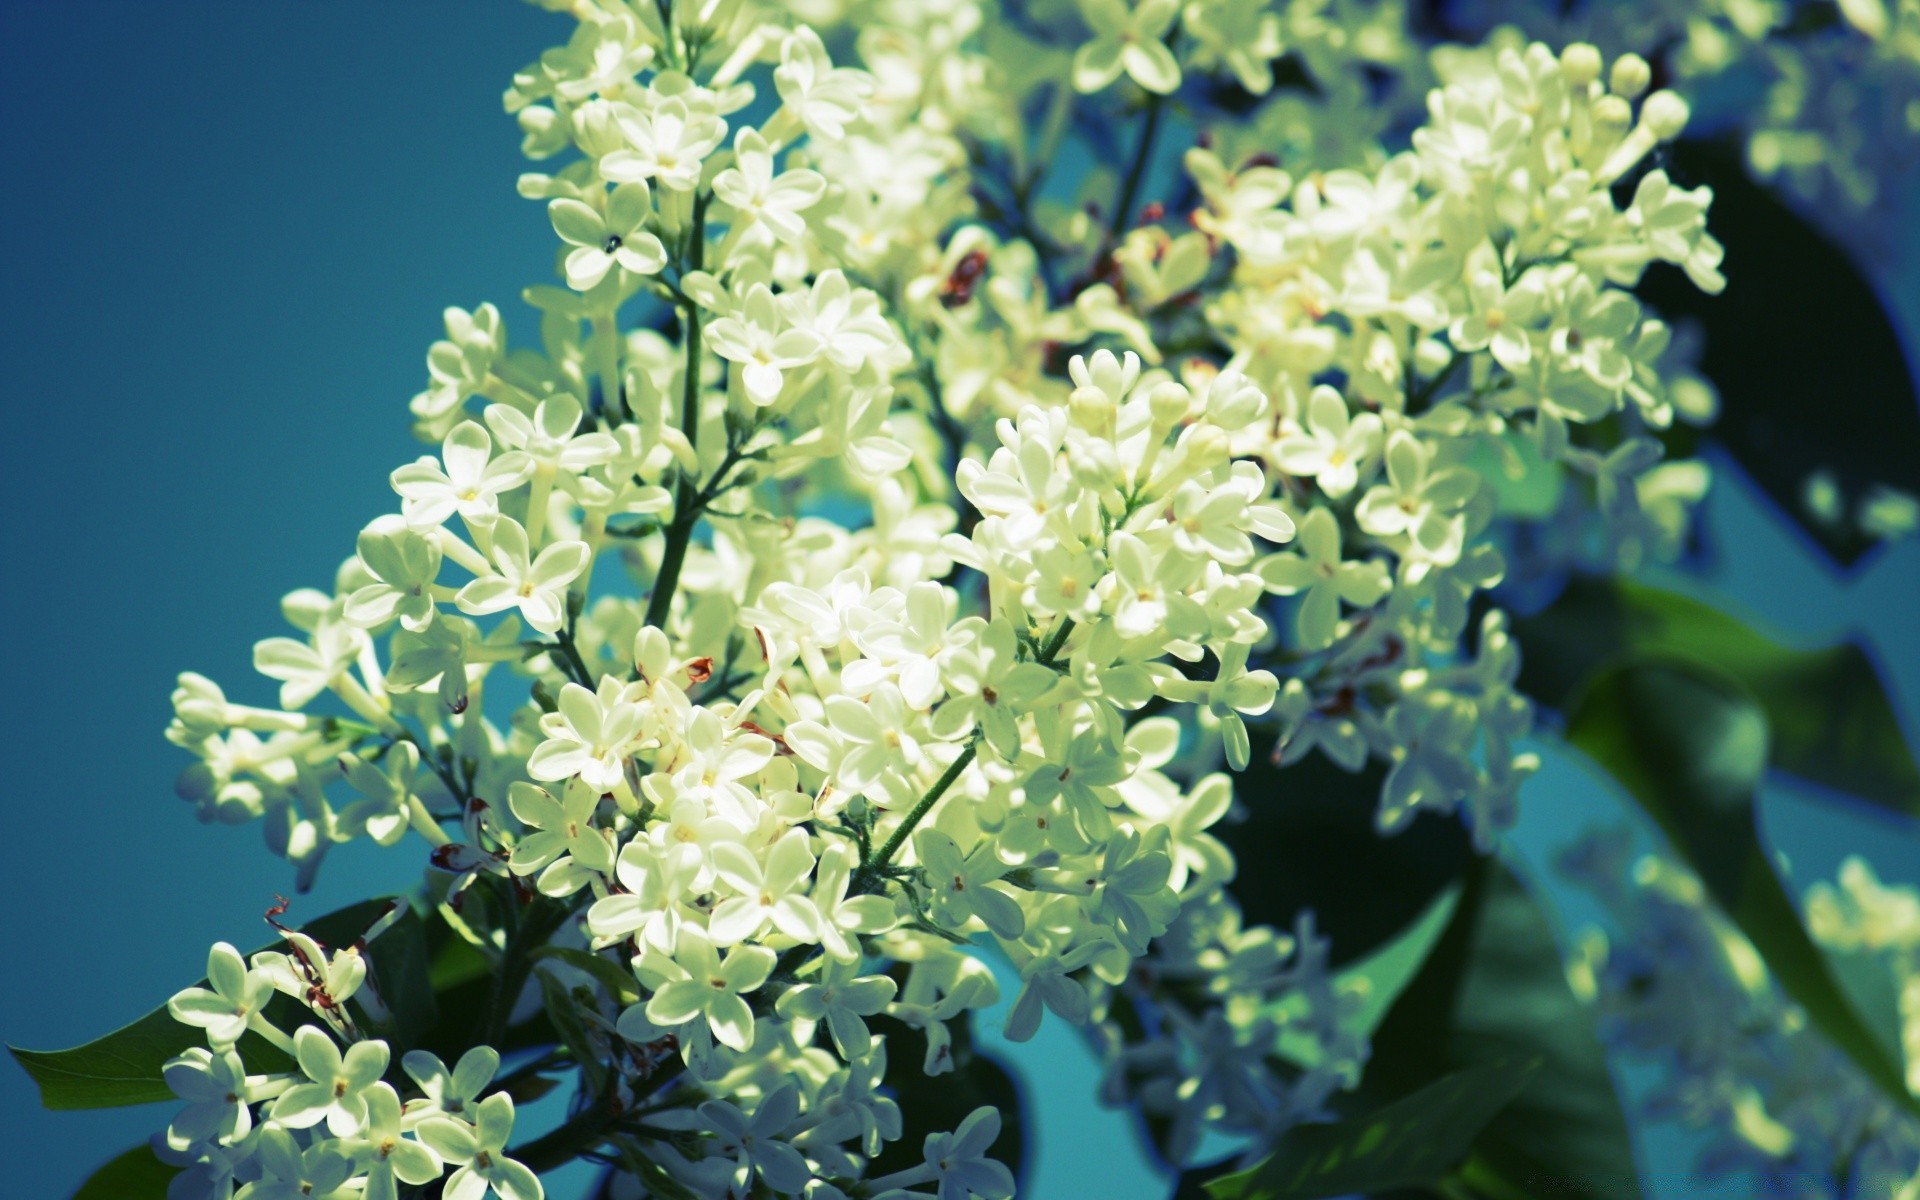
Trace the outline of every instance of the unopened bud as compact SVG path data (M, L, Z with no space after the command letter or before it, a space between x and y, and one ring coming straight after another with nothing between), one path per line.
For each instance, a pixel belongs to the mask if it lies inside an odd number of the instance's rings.
M1652 76L1651 68L1645 59L1638 55L1629 53L1616 60L1610 76L1610 90L1615 94L1627 99L1637 98L1649 86Z
M1663 142L1672 140L1682 132L1690 116L1690 110L1686 101L1673 91L1664 89L1651 94L1642 104L1641 119L1649 131L1658 140Z
M1560 59L1563 76L1574 88L1585 88L1599 77L1602 67L1602 59L1596 47L1587 43L1574 43L1564 48Z
M1592 117L1596 131L1607 141L1616 141L1623 137L1634 121L1630 105L1617 95L1607 95L1596 99L1592 109Z
M1191 399L1188 389L1176 382L1168 380L1155 385L1149 396L1150 413L1155 426L1170 429L1185 419L1190 411Z

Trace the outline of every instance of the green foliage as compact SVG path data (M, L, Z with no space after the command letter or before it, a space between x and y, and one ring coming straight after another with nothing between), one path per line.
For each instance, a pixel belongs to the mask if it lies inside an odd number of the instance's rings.
M105 1108L166 1101L175 1097L161 1075L165 1062L192 1047L206 1045L202 1031L174 1020L163 1004L128 1025L86 1044L58 1051L8 1049L39 1086L43 1105L51 1110ZM418 1034L431 1024L435 993L428 979L423 923L409 911L368 947L374 975L393 1010L395 1023ZM385 898L364 901L306 923L301 930L327 946L351 945L397 901ZM250 1074L294 1070L293 1059L275 1046L250 1032L236 1046Z
M1891 814L1920 819L1920 774L1879 673L1860 645L1851 641L1817 650L1799 650L1772 641L1716 607L1677 593L1625 580L1576 579L1553 606L1514 625L1525 654L1520 687L1547 705L1565 708L1582 684L1607 664L1655 659L1682 659L1712 666L1732 677L1762 710L1771 734L1768 761L1776 768L1860 798Z
M1872 544L1850 521L1830 525L1812 516L1801 498L1806 479L1817 470L1834 472L1849 513L1867 487L1877 482L1920 493L1920 415L1913 375L1894 325L1872 287L1846 255L1766 188L1750 180L1737 145L1684 140L1671 148L1670 172L1682 183L1713 186L1712 233L1725 245L1729 285L1722 296L1704 296L1673 268L1655 267L1638 290L1652 307L1669 317L1697 321L1705 334L1701 369L1718 386L1724 403L1710 434L1841 565L1855 562Z
M1361 1034L1371 1036L1406 987L1413 981L1450 923L1459 899L1459 887L1449 887L1400 935L1362 960L1350 964L1336 975L1335 988L1344 991L1355 981L1364 981L1359 1008L1347 1021ZM1281 1055L1307 1068L1317 1065L1318 1042L1283 1024L1277 1048ZM1307 996L1295 990L1284 995L1275 1007L1282 1016L1304 1017L1307 1013Z
M632 1004L640 998L639 988L633 973L603 955L572 947L544 946L534 952L535 959L549 959L566 964L589 974L621 1004Z
M1233 781L1244 819L1216 826L1213 832L1234 851L1240 872L1229 888L1249 922L1290 929L1300 911L1313 910L1317 929L1331 940L1330 955L1335 966L1349 964L1385 946L1417 920L1458 879L1473 857L1469 837L1458 820L1422 814L1409 828L1391 837L1380 837L1373 822L1384 769L1378 766L1350 775L1317 753L1282 769L1272 765L1269 744L1255 743L1251 765Z
M602 1094L609 1080L608 1064L603 1061L593 1039L588 1035L574 999L564 984L547 971L537 969L534 973L543 997L544 1010L560 1039L580 1068L584 1087L589 1095L598 1096Z
M1765 710L1732 679L1695 664L1674 661L1624 667L1601 675L1573 706L1567 739L1608 770L1662 829L1674 848L1701 878L1710 895L1759 952L1784 992L1805 1009L1813 1024L1894 1101L1919 1114L1920 1104L1906 1089L1899 1066L1852 1005L1824 956L1807 935L1762 846L1756 822L1753 795L1768 762L1769 726Z
M1538 1065L1538 1061L1497 1058L1448 1075L1368 1115L1334 1125L1298 1128L1283 1139L1275 1153L1251 1169L1207 1182L1205 1192L1216 1200L1306 1200L1432 1182L1461 1160L1486 1122L1521 1090Z
M165 1200L169 1183L178 1173L179 1169L162 1163L145 1144L126 1151L104 1164L91 1175L74 1194L72 1200Z
M1551 925L1526 885L1498 859L1476 862L1445 932L1416 979L1407 987L1377 1032L1363 1094L1400 1096L1436 1077L1489 1061L1533 1061L1539 1064L1513 1101L1495 1115L1473 1144L1473 1156L1455 1189L1496 1198L1512 1194L1539 1200L1635 1200L1640 1191L1628 1132L1590 1009L1571 991Z
M51 1110L109 1108L172 1100L174 1094L161 1077L164 1063L191 1047L206 1045L201 1030L175 1021L163 1005L132 1023L83 1045L57 1051L8 1049L39 1086L42 1105ZM291 1057L251 1032L240 1039L237 1049L251 1074L293 1070Z

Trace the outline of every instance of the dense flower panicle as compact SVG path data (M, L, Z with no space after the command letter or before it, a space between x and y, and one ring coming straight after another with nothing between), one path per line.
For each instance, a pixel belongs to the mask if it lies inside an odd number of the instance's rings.
M411 416L435 453L394 471L395 510L370 521L331 588L288 597L294 635L260 642L255 665L280 685L279 709L232 704L210 680L182 675L169 737L198 756L179 786L204 820L261 819L306 886L333 844L427 842L433 870L415 905L446 920L503 981L481 1040L507 1032L522 984L552 1009L614 1162L680 1195L1011 1196L991 1107L925 1139L921 1165L865 1177L903 1122L881 1081L887 1057L952 1071L958 1026L1014 986L1007 1035L1022 1041L1050 1018L1085 1027L1107 1060L1106 1095L1164 1118L1177 1162L1212 1128L1267 1144L1355 1084L1368 1047L1309 915L1291 932L1246 927L1225 888L1236 866L1214 828L1256 750L1286 764L1318 748L1347 770L1386 763L1378 824L1390 832L1423 810L1464 811L1483 850L1512 822L1532 715L1502 612L1468 617L1505 569L1500 537L1520 518L1494 475L1539 482L1618 559L1675 542L1686 489L1651 503L1658 433L1675 418L1666 328L1627 291L1655 261L1721 287L1705 189L1685 190L1641 161L1686 121L1677 96L1602 81L1593 48L1510 47L1452 62L1409 149L1274 162L1223 124L1179 160L1198 197L1182 231L1133 195L1163 102L1210 75L1264 96L1281 46L1332 72L1318 35L1277 11L1219 0L1104 0L1052 6L1086 38L1047 46L977 3L821 5L819 32L772 4L630 6L581 0L577 35L517 73L505 99L538 163L519 189L548 208L560 285L531 288L538 347L511 346L496 308L450 309ZM381 1195L445 1176L449 1197L539 1197L538 1177L510 1153L514 1104L484 1043L454 1066L356 1025L342 1006L365 974L311 941L245 963L224 944L172 1010L209 1040L169 1068L186 1108L165 1137L188 1196ZM1027 210L1074 104L1150 106L1137 177L1105 212ZM248 1076L234 1049L249 1032L283 1046L299 1070ZM262 1011L279 992L313 1015L289 1033ZM986 211L1010 155L1018 220ZM395 1000L374 986L359 1001L378 1018Z

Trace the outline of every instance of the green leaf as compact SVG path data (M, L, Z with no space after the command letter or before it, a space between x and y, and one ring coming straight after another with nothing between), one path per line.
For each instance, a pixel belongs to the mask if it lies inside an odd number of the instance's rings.
M631 970L624 968L600 954L574 947L544 946L534 950L533 958L550 959L565 963L590 975L605 988L612 999L623 1005L631 1004L639 1000L639 986Z
M397 1055L421 1044L436 1023L440 1012L432 974L426 922L410 908L366 947L373 987L390 1012Z
M1724 403L1708 435L1723 444L1762 488L1840 564L1851 564L1871 545L1850 518L1867 487L1881 483L1920 493L1920 414L1913 374L1896 327L1873 288L1848 256L1768 190L1749 179L1738 145L1688 140L1669 148L1667 167L1677 182L1690 186L1707 182L1715 190L1707 227L1725 245L1729 286L1721 296L1706 296L1670 266L1651 269L1638 291L1664 316L1696 320L1705 333L1701 369L1718 387ZM1835 473L1849 519L1831 525L1810 513L1802 496L1807 477L1820 469Z
M178 1174L179 1168L163 1164L146 1145L139 1145L119 1155L96 1170L73 1195L72 1200L165 1200L169 1183Z
M1472 1141L1493 1115L1519 1093L1538 1066L1538 1061L1502 1057L1450 1074L1366 1116L1334 1125L1302 1127L1286 1135L1273 1155L1248 1170L1208 1182L1204 1190L1216 1200L1309 1200L1434 1182L1467 1156Z
M57 1110L117 1107L175 1099L161 1076L164 1063L191 1047L206 1045L202 1031L173 1020L164 1004L129 1025L86 1044L59 1051L8 1049L39 1086L43 1106ZM301 929L329 946L349 945L392 906L390 898L363 902L307 923ZM257 1035L248 1032L236 1046L250 1073L271 1073L294 1069L292 1058Z
M1829 967L1840 987L1889 1060L1899 1064L1906 1061L1902 1035L1904 1022L1900 1004L1899 984L1892 966L1884 955L1862 949L1844 950L1821 945Z
M1525 884L1498 859L1475 862L1447 928L1415 980L1407 986L1377 1031L1362 1093L1375 1096L1400 1096L1446 1073L1498 1058L1539 1063L1517 1098L1496 1114L1477 1140L1466 1170L1476 1193L1497 1196L1510 1193L1533 1200L1635 1200L1640 1194L1631 1143L1591 1010L1571 990L1551 925Z
M1805 1010L1813 1024L1871 1080L1906 1110L1920 1115L1920 1103L1907 1091L1901 1071L1854 1008L1818 947L1812 942L1761 845L1752 799L1767 760L1768 724L1764 711L1733 679L1678 661L1621 668L1600 676L1575 705L1567 729L1568 740L1609 771L1663 830L1673 847L1697 873L1711 896L1754 946L1785 993Z
M594 1041L586 1032L569 989L547 971L536 969L534 973L542 994L544 1010L563 1043L582 1072L587 1095L600 1097L607 1081L607 1064L602 1062Z
M1459 901L1460 887L1450 886L1402 934L1372 954L1336 973L1335 988L1344 992L1355 980L1364 982L1359 1009L1347 1019L1346 1025L1369 1039L1401 993L1411 983L1445 931ZM1304 992L1290 990L1274 1007L1277 1015L1294 1020L1282 1022L1277 1052L1305 1068L1318 1066L1318 1041L1298 1031L1307 1014L1308 1000Z
M1796 649L1773 640L1709 604L1678 593L1625 580L1574 579L1556 603L1534 616L1515 621L1515 632L1526 652L1519 686L1545 704L1564 709L1592 673L1607 664L1660 658L1704 663L1728 674L1762 707L1771 731L1770 766L1858 797L1892 814L1920 819L1920 773L1878 671L1862 646L1852 640L1817 650Z
M202 1030L174 1021L164 1005L131 1024L84 1045L57 1051L33 1051L8 1046L11 1053L39 1086L42 1105L51 1110L110 1108L172 1100L176 1097L161 1077L163 1064L189 1048L206 1044ZM250 1032L242 1037L237 1048L250 1074L293 1070L291 1057Z
M1459 820L1422 812L1406 830L1383 838L1373 823L1385 767L1348 774L1318 753L1283 768L1272 765L1271 742L1254 744L1251 766L1233 778L1241 816L1211 830L1235 853L1240 872L1229 888L1249 924L1269 924L1288 931L1302 911L1312 910L1317 930L1330 940L1330 962L1337 968L1364 958L1408 929L1462 873L1473 858L1470 839Z

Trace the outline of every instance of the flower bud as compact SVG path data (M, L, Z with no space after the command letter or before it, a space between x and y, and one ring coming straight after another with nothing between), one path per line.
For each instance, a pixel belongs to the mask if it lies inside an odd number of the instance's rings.
M1209 466L1227 457L1230 451L1230 437L1226 431L1215 425L1195 425L1185 440L1189 462L1205 466Z
M614 151L628 148L628 141L615 120L613 104L603 99L595 98L587 101L572 111L571 116L575 141L586 155L596 159Z
M1596 47L1587 43L1574 43L1564 48L1560 59L1563 75L1571 86L1577 89L1584 89L1599 77L1602 67L1602 59Z
M1190 409L1191 397L1186 388L1177 382L1167 380L1156 385L1150 392L1149 403L1153 422L1156 427L1170 429L1185 419Z
M1681 133L1688 121L1690 112L1687 102L1676 93L1670 90L1663 89L1652 94L1642 103L1641 120L1656 139L1662 142L1671 140Z
M1627 99L1637 98L1651 83L1651 69L1645 58L1632 53L1621 56L1615 63L1610 76L1610 90L1615 94Z
M1617 142L1633 124L1633 115L1628 103L1617 95L1607 95L1597 98L1592 109L1592 117L1596 133L1601 141L1608 143Z

